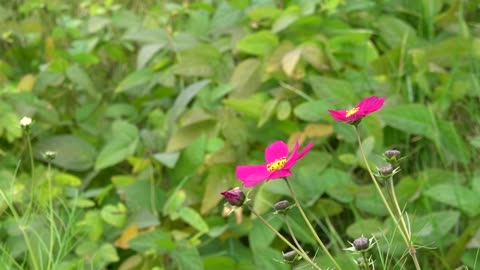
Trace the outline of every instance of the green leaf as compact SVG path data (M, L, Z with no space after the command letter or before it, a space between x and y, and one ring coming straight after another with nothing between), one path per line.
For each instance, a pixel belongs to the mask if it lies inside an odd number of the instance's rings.
M329 109L346 109L357 104L359 101L359 97L355 94L353 85L347 81L339 79L314 75L308 76L308 80L312 86L313 90L317 97L330 103L331 104L336 104L339 108L334 108L330 107Z
M356 222L352 224L348 227L346 231L347 235L353 239L363 236L369 238L373 235L378 236L382 236L382 232L384 227L382 222L376 219L365 219Z
M96 155L96 150L91 144L79 137L72 135L56 135L58 136L45 137L40 140L33 146L35 158L44 160L43 154L47 151L52 151L56 152L56 157L52 162L52 164L65 169L77 171L84 171L89 169L93 166Z
M140 69L130 74L120 82L114 91L116 93L129 92L133 94L140 91L145 94L145 88L152 88L147 86L153 78L154 73L150 70L145 68L146 69Z
M196 248L178 248L172 252L172 256L175 260L178 265L179 269L180 270L203 270L204 268L202 260L202 258Z
M249 242L249 246L253 248L261 248L270 246L270 245L276 236L269 228L262 223L260 219L256 218L253 222L253 228L249 231L248 236ZM283 222L283 218L279 215L277 216L273 216L273 218L269 219L269 223L277 230L282 226ZM268 218L267 216L263 218Z
M89 94L94 95L96 94L96 89L94 85L94 84L85 70L78 65L70 65L67 70L66 73L67 76L75 85L76 83L77 87L83 90L86 90Z
M180 218L188 224L197 230L202 233L204 233L208 232L209 228L207 224L197 211L191 208L187 207L184 207L180 209L179 214Z
M281 263L283 260L282 253L277 250L269 247L251 247L252 253L254 258L256 269L268 269L283 270L292 269L286 264Z
M177 161L178 161L180 154L179 152L166 152L162 153L157 153L152 156L158 161L164 165L169 168L174 168Z
M127 218L127 209L122 203L118 203L116 206L112 205L107 205L102 208L101 212L101 216L103 220L107 223L111 225L119 228L124 226Z
M188 76L209 77L215 74L216 65L219 63L221 55L217 49L210 45L204 44L191 49L184 50L178 53L178 63L175 69L175 74L179 75Z
M182 90L175 100L173 105L168 114L169 118L169 128L173 128L174 124L177 119L184 111L186 107L189 103L197 94L204 87L209 84L210 80L203 80L194 83L190 85L186 88Z
M95 170L100 170L114 165L124 160L128 157L133 154L136 149L138 141L138 131L137 127L124 121L115 121L112 126L112 130L111 137L105 146L104 145L97 158L95 165Z
M389 16L381 16L377 21L377 26L379 29L379 34L383 39L389 46L391 48L400 47L404 44L411 45L415 44L417 40L416 33L412 26L411 26L397 17Z
M277 36L271 32L267 31L260 31L246 36L237 43L237 49L248 54L256 55L261 56L271 53L278 44L279 42Z
M81 179L74 175L66 173L56 173L54 177L54 182L57 184L71 186L78 186L82 183Z
M183 203L184 203L186 199L186 195L185 191L181 190L178 191L173 193L168 199L165 204L163 208L163 214L165 215L169 215L171 219L175 220L176 219L177 219L179 214L183 207Z
M323 199L323 198L318 200L316 204L312 207L312 211L314 211L316 219L317 218L322 218L335 216L340 214L343 212L344 208L341 204L336 202L336 201L329 199Z
M460 216L460 212L456 211L440 211L438 212L434 212L424 216L420 217L412 217L412 236L419 239L423 243L427 244L433 242L442 243L441 238L445 237L452 228L456 225L459 220Z
M230 83L236 87L231 93L231 97L248 97L255 93L258 87L260 86L262 74L261 69L261 62L257 59L250 58L245 60L241 62L236 66L230 79Z
M478 199L477 194L465 187L458 184L452 184L442 184L436 185L430 188L424 192L424 194L434 200L457 208L461 210L465 213L470 216L475 216L480 214L480 202Z
M246 116L256 119L259 119L262 114L263 105L266 98L264 94L259 93L251 96L247 98L232 98L224 99L223 102L226 106L231 108L238 112L242 113Z
M428 138L433 139L435 138L436 134L433 121L433 116L430 112L425 105L419 104L408 104L387 108L381 111L381 116L386 124L392 127L403 131L409 134L423 135Z
M290 102L284 100L279 103L277 109L277 119L280 120L285 120L289 118L291 111L292 110Z
M141 253L153 250L160 252L164 252L166 251L173 250L176 246L174 241L172 241L169 234L165 232L158 230L153 231L145 232L138 235L134 238L128 241L128 244L131 249Z
M457 130L452 122L443 121L439 119L438 124L440 135L440 139L441 149L447 152L452 159L466 164L470 161L471 156L470 155L470 151L462 137L458 134Z
M331 122L333 121L331 117L328 112L328 109L332 109L331 103L321 100L323 101L317 100L313 100L315 101L310 101L304 102L295 107L294 111L294 115L300 119L309 122Z

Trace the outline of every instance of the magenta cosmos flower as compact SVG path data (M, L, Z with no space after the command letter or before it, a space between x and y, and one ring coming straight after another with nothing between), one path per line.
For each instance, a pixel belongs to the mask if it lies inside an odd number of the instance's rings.
M296 142L295 146L290 156L288 157L289 150L287 144L282 141L277 141L269 145L265 150L265 156L266 164L237 166L236 173L237 178L240 179L245 187L251 187L268 180L286 177L292 174L290 170L295 164L300 159L310 150L313 145L311 142L300 152L298 152L299 148L298 142Z
M383 105L385 101L384 97L371 96L363 99L354 107L348 110L327 110L335 120L351 123L353 123L359 120L367 115L380 109Z

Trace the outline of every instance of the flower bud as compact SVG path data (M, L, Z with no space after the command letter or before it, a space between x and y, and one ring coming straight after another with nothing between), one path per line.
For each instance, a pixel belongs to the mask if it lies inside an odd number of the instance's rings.
M281 201L280 201L274 204L274 209L278 211L282 211L289 207L289 201L287 200L283 200Z
M297 252L294 250L284 253L282 253L284 260L288 262L292 262L295 261L295 260L297 256Z
M393 163L397 162L400 158L401 152L397 150L393 149L392 150L388 150L384 152L384 155L386 159L389 163Z
M369 248L369 239L365 237L361 237L356 239L352 243L356 251L360 251L365 250Z
M392 174L393 170L393 169L392 165L388 164L388 165L382 167L378 169L379 174L382 176L390 176Z
M56 152L52 151L46 151L44 154L44 158L48 161L52 161L54 160L56 156Z
M24 116L26 117L24 117L20 120L20 124L21 128L26 129L28 129L32 123L32 119L28 117Z
M238 187L235 188L221 193L225 198L230 205L235 206L239 206L243 205L244 201L245 201L246 197L243 191Z

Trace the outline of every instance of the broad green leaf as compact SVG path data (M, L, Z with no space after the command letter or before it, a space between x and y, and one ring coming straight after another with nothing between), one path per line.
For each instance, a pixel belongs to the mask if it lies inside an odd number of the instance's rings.
M211 21L210 32L215 34L222 33L226 29L227 29L241 20L243 16L242 11L233 7L227 2L220 2L213 16Z
M153 78L154 74L151 70L144 68L145 69L140 69L130 74L120 82L117 86L114 91L116 93L128 92L134 95L138 92L145 93L145 88L152 88L148 86Z
M426 244L434 241L440 244L443 237L447 236L448 232L456 225L459 220L460 216L460 212L456 211L440 211L438 212L433 212L421 217L411 217L412 227L412 236L418 238L421 242Z
M441 150L443 150L450 154L453 160L461 162L465 164L469 162L471 157L470 156L470 151L462 137L458 134L457 130L452 122L449 122L441 120L437 122L438 124L440 135L440 143L442 147Z
M205 153L206 153L207 136L202 135L190 143L182 152L174 170L175 181L180 181L181 179L195 175L196 171L204 162Z
M56 156L52 163L57 166L65 169L77 171L84 171L93 167L96 154L96 150L91 144L79 137L72 135L59 135L40 139L34 146L34 154L37 159L44 159L43 154L47 151L52 151L56 152Z
M168 233L158 230L153 231L145 232L138 235L134 238L128 241L128 244L131 249L141 253L153 250L160 252L165 251L173 250L175 247L175 242L173 241Z
M216 67L220 60L220 52L214 47L210 45L200 45L194 48L184 50L178 53L178 63L175 69L175 74L180 75L186 76L205 77L209 77L214 75Z
M133 154L136 149L138 141L138 131L137 127L133 125L123 121L115 121L112 126L112 130L111 137L105 146L104 145L98 156L95 165L95 169L100 170L114 165L125 160L129 156Z
M262 247L260 248L252 247L252 253L254 258L256 269L265 269L286 270L291 268L286 264L281 263L283 260L281 252L275 249L268 247Z
M386 108L381 111L381 116L385 123L390 126L397 129L401 130L407 133L412 134L422 135L426 137L434 140L437 133L433 121L434 117L425 105L419 104L407 104L388 108Z
M384 227L383 223L376 219L363 219L365 220L360 220L352 224L347 228L346 232L348 236L352 238L351 242L352 240L356 238L363 236L369 238L373 235L377 237L381 237L383 235Z
M262 114L261 114L257 124L257 127L262 127L271 117L274 112L276 107L277 107L278 101L277 99L271 99L264 104L262 110Z
M290 102L283 100L278 104L277 111L277 119L280 120L285 120L289 118L291 111L292 110Z
M262 114L262 109L266 98L264 94L259 93L251 96L247 98L232 98L224 99L223 102L226 106L231 108L238 112L242 113L246 116L256 119L259 119Z
M203 256L202 258L205 269L212 270L237 269L236 268L237 263L233 258L225 256L216 255L214 256Z
M279 42L277 36L271 32L267 31L260 31L246 36L237 43L237 48L241 51L250 54L260 56L266 55L272 52Z
M423 194L434 200L457 208L465 213L470 216L475 216L480 214L480 202L476 194L471 190L463 186L456 184L440 184L432 187L425 191Z
M176 219L177 219L181 210L186 199L186 195L185 191L181 190L175 192L171 195L170 196L166 202L163 208L163 214L165 215L169 215L171 219L175 220Z
M191 208L187 207L184 207L180 209L179 214L180 218L188 224L197 230L202 233L204 233L208 232L209 228L207 224L197 211Z
M217 196L222 192L231 188L233 182L237 182L239 184L236 179L232 166L224 165L216 165L209 170L205 180L204 181L205 189L204 189L200 212L202 215L206 214L211 210L216 207L217 207L218 203L222 200L222 196Z
M414 45L417 40L416 33L412 26L411 26L402 20L396 17L386 15L380 17L377 21L377 26L379 29L379 34L382 38L389 46L391 48L400 47L404 45Z
M164 165L169 168L174 168L177 161L178 161L180 154L179 152L166 152L162 153L157 153L152 156L158 161Z
M326 101L340 107L331 107L328 109L347 109L352 106L356 105L360 100L358 97L352 84L347 81L339 79L314 75L312 75L307 78L311 85L316 96L323 101Z
M253 248L262 248L270 246L273 240L278 236L274 233L266 226L262 223L260 219L256 218L253 222L253 227L250 231L248 235L249 242L249 246ZM267 215L264 215L264 218L267 218L269 222L275 229L279 230L283 223L283 217L280 215L274 216L273 215L271 219L268 213Z
M125 224L127 217L127 209L122 203L118 203L115 207L115 205L107 205L102 208L101 212L101 216L104 221L109 224L116 227L123 227Z
M202 261L202 258L199 253L197 249L195 248L189 247L191 248L182 247L184 248L178 248L171 253L179 268L179 270L203 270L204 268Z
M212 134L217 126L217 122L210 120L206 120L208 121L203 121L186 126L183 127L175 131L175 132L168 141L166 148L166 152L172 152L181 150L190 145L196 140L203 136Z
M311 210L315 213L315 217L318 218L322 218L335 216L340 214L344 211L344 207L339 203L333 200L329 199L323 199L323 198L318 200L316 204L313 206Z
M165 47L166 43L152 43L154 44L149 44L145 45L139 50L137 58L137 69L141 69L145 67L147 63L151 60L156 53Z
M74 175L66 173L59 173L54 175L54 182L57 184L61 185L74 186L78 186L82 183L81 179Z
M76 84L79 89L85 90L91 95L95 95L96 93L96 89L90 77L83 68L82 68L78 65L70 65L67 70L66 73L67 77L75 84Z
M203 80L194 83L190 85L186 88L182 90L175 100L173 105L169 112L169 127L173 129L173 126L178 117L183 113L186 107L202 88L204 88L211 81L207 80Z
M323 101L317 100L313 101L307 101L300 104L295 107L294 111L294 115L300 119L305 121L312 122L332 122L332 118L328 113L328 109L332 109L331 103L321 100Z
M235 86L235 89L231 92L230 97L248 97L255 93L261 82L262 73L261 70L261 63L258 59L250 58L241 62L236 66L230 79L230 83Z

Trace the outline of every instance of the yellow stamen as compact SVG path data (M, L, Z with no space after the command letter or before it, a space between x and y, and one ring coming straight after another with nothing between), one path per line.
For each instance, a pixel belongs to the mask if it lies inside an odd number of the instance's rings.
M286 158L280 158L268 164L267 165L267 171L274 171L282 169L286 162Z
M345 118L346 116L347 118L356 113L359 111L359 107L355 107L349 110L347 110Z

